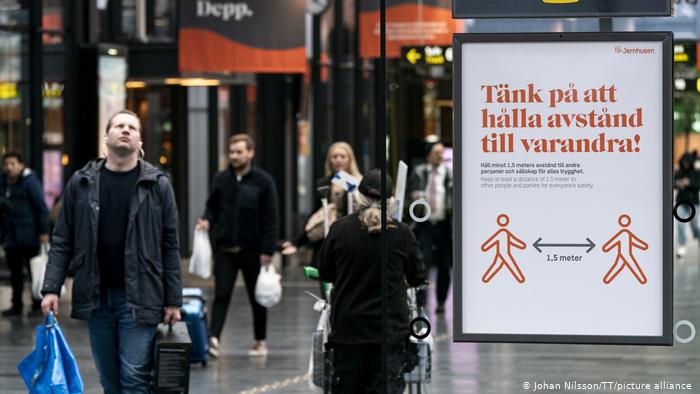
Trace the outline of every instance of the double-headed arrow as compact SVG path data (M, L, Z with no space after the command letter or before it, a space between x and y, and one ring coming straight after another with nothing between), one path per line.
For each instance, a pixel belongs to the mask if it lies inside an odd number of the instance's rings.
M549 244L541 243L542 239L540 236L533 244L533 246L538 252L542 253L541 248L550 247L587 247L586 253L588 253L596 246L591 239L586 237L587 243L583 244L558 244L548 243Z

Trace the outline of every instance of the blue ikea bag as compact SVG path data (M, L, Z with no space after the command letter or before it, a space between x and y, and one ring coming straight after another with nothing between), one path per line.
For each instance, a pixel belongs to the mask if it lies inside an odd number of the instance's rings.
M16 366L28 389L30 394L77 394L85 392L77 363L52 312L47 316L45 325L37 326L36 333L35 349Z

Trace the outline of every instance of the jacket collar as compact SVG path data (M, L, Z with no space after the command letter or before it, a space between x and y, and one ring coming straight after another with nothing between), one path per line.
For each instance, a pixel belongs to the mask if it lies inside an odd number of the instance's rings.
M89 182L94 182L99 173L106 161L103 157L100 159L92 160L81 169L77 173L81 180ZM164 173L151 164L139 158L138 164L140 168L139 176L137 183L144 181L147 182L157 182L159 176L164 175Z

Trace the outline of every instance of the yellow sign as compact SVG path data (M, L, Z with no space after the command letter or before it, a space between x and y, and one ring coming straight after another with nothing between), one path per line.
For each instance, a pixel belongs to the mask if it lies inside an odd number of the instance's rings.
M0 99L10 99L17 98L18 96L17 87L16 83L8 82L4 82L6 83L0 83Z
M412 64L416 64L416 62L422 58L422 54L417 51L416 48L411 48L406 54L406 59Z
M674 62L688 62L689 58L689 57L688 53L677 53L675 54L674 55Z

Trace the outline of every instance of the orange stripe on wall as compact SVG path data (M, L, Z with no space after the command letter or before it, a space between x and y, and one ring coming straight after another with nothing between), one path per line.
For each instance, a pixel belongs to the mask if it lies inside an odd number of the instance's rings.
M180 29L179 40L179 70L183 73L224 72L277 73L304 73L306 68L305 47L275 50L251 47L231 40L217 33L195 28Z
M392 7L387 10L387 57L393 58L400 57L401 46L420 45L452 45L452 34L460 31L459 21L452 19L450 9L432 7L423 5L421 13L419 5L414 4L406 4ZM380 58L379 11L373 12L363 12L360 16L360 57L365 58ZM446 33L436 34L432 39L418 38L392 40L389 31L392 23L398 22L409 23L419 21L419 14L422 14L421 22L445 22L447 26Z

